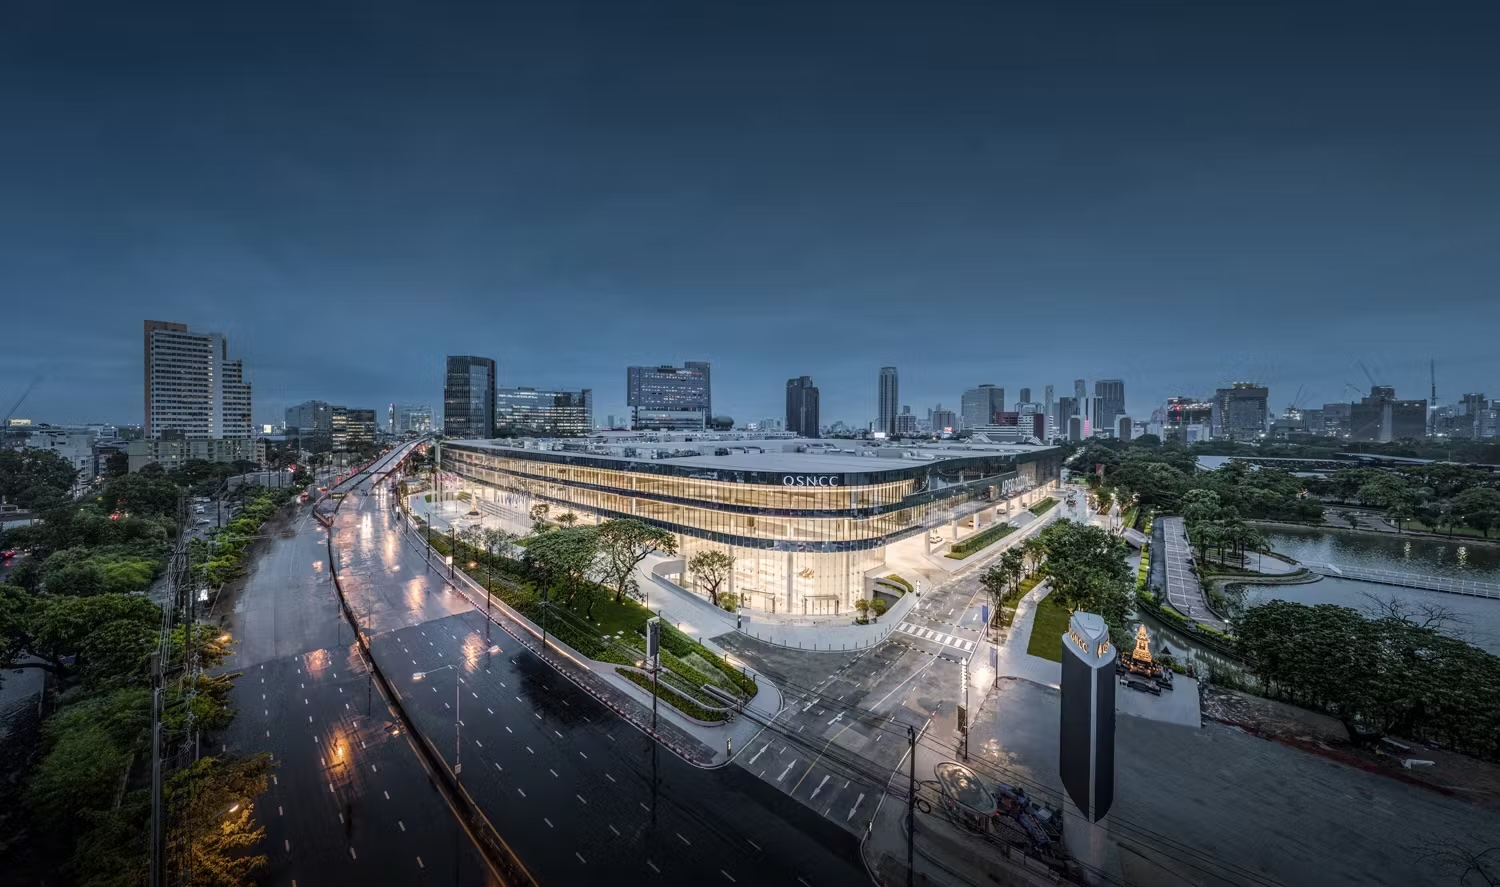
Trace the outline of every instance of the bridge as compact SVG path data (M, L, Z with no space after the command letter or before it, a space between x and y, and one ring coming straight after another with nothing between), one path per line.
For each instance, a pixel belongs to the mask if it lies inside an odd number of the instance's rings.
M1302 564L1310 571L1321 575L1440 592L1495 599L1500 599L1500 583L1486 582L1441 576L1411 574L1388 570L1341 566L1317 562L1306 562Z

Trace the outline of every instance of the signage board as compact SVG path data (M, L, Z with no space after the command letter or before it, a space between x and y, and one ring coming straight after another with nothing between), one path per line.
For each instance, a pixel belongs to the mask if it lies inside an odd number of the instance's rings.
M654 665L659 654L661 625L659 617L653 617L646 622L647 659Z
M841 475L783 475L782 482L784 486L795 487L835 487L841 484Z

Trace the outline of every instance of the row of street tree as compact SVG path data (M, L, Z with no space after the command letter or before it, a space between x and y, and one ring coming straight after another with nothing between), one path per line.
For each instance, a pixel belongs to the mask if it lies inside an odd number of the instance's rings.
M72 470L53 454L33 451L25 460L0 459L0 490L21 491L42 514L39 524L6 532L0 546L27 549L24 561L0 585L0 668L45 671L51 715L33 733L21 728L9 740L29 743L24 753L6 760L15 767L0 802L0 831L17 840L6 880L111 885L142 883L149 859L151 699L150 656L161 648L163 611L143 594L163 569L187 494L204 479L195 472L167 474L155 469L110 478L99 496L76 502L67 497ZM269 763L264 757L232 758L207 756L173 774L165 788L169 844L177 861L192 860L195 884L245 884L265 858L243 852L259 839L251 802L264 788ZM206 671L221 663L228 650L216 631L178 627L169 638L163 721L168 745L179 746L191 729L221 729L233 717L227 702L231 676L187 675L180 666L192 654ZM253 510L272 511L291 494L289 490Z

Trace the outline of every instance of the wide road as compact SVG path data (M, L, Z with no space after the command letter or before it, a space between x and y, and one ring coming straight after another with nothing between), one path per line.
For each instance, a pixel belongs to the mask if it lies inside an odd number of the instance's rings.
M242 587L217 601L211 619L230 632L238 644L223 670L242 672L230 696L238 715L223 736L221 750L242 754L270 752L276 762L269 790L257 800L256 816L267 832L262 848L271 865L257 880L263 884L498 884L436 787L366 671L349 626L341 621L328 565L325 530L311 515L311 508L292 506L289 514L266 524L269 540L258 547Z
M496 627L486 628L486 617L448 587L399 528L390 508L390 492L383 485L371 496L350 496L339 513L334 540L343 586L355 610L368 613L374 655L396 687L421 732L430 738L451 769L461 756L460 778L498 832L541 884L651 883L829 885L867 881L855 838L739 768L700 770L668 752Z

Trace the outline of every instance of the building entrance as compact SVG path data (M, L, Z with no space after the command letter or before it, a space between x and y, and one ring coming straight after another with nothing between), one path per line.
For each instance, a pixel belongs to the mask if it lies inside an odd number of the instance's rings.
M835 596L813 596L804 599L804 615L814 616L833 615L839 615L839 599Z

